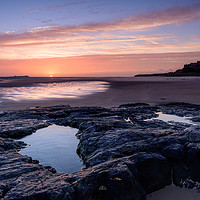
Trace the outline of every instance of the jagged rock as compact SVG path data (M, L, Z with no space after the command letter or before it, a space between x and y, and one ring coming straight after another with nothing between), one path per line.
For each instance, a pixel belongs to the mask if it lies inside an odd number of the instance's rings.
M170 124L159 120L147 120L155 117L157 111L162 111L169 114L174 114L181 116L196 117L200 116L200 106L178 103L167 105L151 106L147 104L134 104L124 105L117 108L85 107L55 106L43 108L40 107L12 112L6 112L1 115L0 128L0 148L0 198L7 200L10 199L50 199L87 200L91 199L98 200L143 200L147 194L160 189L167 185L173 183L178 186L197 187L197 182L200 182L200 174L199 170L200 166L200 148L199 127L180 123L174 123ZM69 125L79 129L79 131L76 136L79 140L77 152L84 162L87 168L70 174L65 173L61 174L57 173L51 166L43 166L38 164L39 161L35 160L27 156L20 155L17 151L25 145L24 143L9 138L9 137L18 138L32 133L40 128L48 126L52 124L65 125Z
M162 151L161 152L163 155L164 156L171 161L174 161L175 162L183 160L185 154L184 150L184 146L180 144L171 144L168 146L164 147Z
M37 169L37 171L25 174L16 179L12 184L13 185L12 187L7 193L4 197L4 200L19 199L27 199L41 200L39 199L48 200L61 200L59 199L67 200L74 199L74 191L72 187L59 176L55 176L46 171L38 171Z
M16 149L21 149L24 145L25 147L25 143L21 141L14 141L13 139L5 138L1 138L0 136L0 148L3 152L3 150Z
M75 183L74 188L77 193L77 199L88 200L88 199L103 200L101 199L109 200L113 200L117 199L122 200L126 199L129 200L141 200L145 199L145 192L140 183L136 180L134 176L126 164L120 159L115 160L106 162L93 167L85 170L87 171L78 174L78 181Z
M165 187L166 185L170 185L172 181L171 178L171 166L167 159L162 156L158 154L149 154L143 153L136 156L136 164L135 166L137 171L136 175L138 180L141 184L145 190L147 194L155 191Z
M200 142L200 126L192 126L190 127L186 129L185 128L185 132L187 136L188 141L191 142Z
M186 165L188 169L189 173L190 176L193 181L195 181L200 182L200 169L199 171L200 163L200 144L198 143L191 143L187 145L186 150L187 151L186 154Z
M172 176L173 183L177 186L183 187L183 184L186 179L189 178L189 172L186 166L183 162L178 163L180 162L176 163L173 167Z

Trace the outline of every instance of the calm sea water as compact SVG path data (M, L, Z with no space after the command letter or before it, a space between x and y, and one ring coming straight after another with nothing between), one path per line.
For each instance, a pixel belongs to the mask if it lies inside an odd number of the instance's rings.
M93 81L69 81L71 82L57 83L44 83L36 84L35 86L27 87L16 87L0 88L0 97L1 101L12 100L16 101L27 100L42 100L46 99L67 98L80 98L80 97L98 92L103 92L107 89L108 89L109 85L107 82Z
M21 140L28 144L26 147L18 152L23 155L28 155L34 159L39 160L40 164L47 166L51 166L55 168L59 173L65 172L69 173L80 170L83 165L79 157L76 153L77 146L79 141L75 135L78 131L78 129L67 127L55 125L51 125L50 127L44 128L38 130L34 133L19 140Z

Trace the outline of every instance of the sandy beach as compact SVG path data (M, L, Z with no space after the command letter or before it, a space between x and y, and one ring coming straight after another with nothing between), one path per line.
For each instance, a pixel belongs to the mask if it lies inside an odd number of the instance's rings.
M109 83L110 87L104 92L95 93L90 95L83 96L80 98L67 98L55 99L22 101L18 102L13 101L1 102L0 105L0 111L10 110L21 109L38 106L65 105L68 104L71 106L98 106L109 107L118 106L122 104L131 103L136 103L140 102L144 103L148 103L152 105L156 104L160 104L174 102L183 102L187 103L200 104L200 91L199 93L200 77L134 77L130 78L126 77L113 77L109 78L101 77L90 78L33 78L11 79L3 79L0 83L0 87L18 87L31 86L38 83L64 82L71 81L104 81Z
M166 186L166 187L158 191L154 192L151 194L147 195L147 200L180 200L198 200L200 198L200 194L197 190L193 189L190 189L177 187L174 185L169 185L171 186Z

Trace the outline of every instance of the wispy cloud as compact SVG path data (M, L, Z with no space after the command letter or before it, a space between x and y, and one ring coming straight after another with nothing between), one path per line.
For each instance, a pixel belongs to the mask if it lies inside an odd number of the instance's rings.
M5 58L9 59L22 58L57 57L98 54L142 53L169 52L180 51L178 52L191 51L195 51L199 50L200 46L199 42L194 43L190 40L182 42L173 34L163 34L165 35L157 34L151 35L143 34L139 34L139 31L171 24L180 24L197 20L200 20L200 4L195 4L185 7L176 7L161 11L157 11L140 15L135 15L128 18L110 22L61 27L52 26L36 27L21 33L6 33L0 34L0 58Z
M50 25L51 24L52 25L56 25L52 22L54 21L50 19L44 20L45 19L36 18L35 20L43 24L47 24Z
M68 2L61 4L57 4L53 5L40 8L28 8L29 13L39 12L44 10L48 11L53 10L58 10L56 9L67 7L81 4L85 4L87 2L83 1L77 1L75 2Z
M5 34L16 33L16 31L6 31Z
M30 28L26 31L29 32L39 31L46 30L52 30L56 28L57 27L59 26L41 26L39 27Z
M83 1L79 1L77 2L70 2L62 4L59 4L50 6L43 8L46 10L56 10L56 9L70 6L75 5L81 4L85 4L87 2Z

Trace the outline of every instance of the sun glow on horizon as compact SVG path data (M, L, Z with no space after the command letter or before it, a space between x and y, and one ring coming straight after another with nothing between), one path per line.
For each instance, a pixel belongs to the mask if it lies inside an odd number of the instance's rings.
M3 19L0 26L0 76L22 76L26 74L33 77L47 77L53 81L56 77L87 77L96 76L100 77L109 76L133 76L139 73L164 73L182 68L184 64L194 62L200 59L200 0L171 0L165 1L161 4L159 0L144 1L146 0L137 1L123 0L125 1L108 0L95 0L91 1L87 0L82 1L78 0L42 1L38 0L32 1L23 1L9 0L4 2L0 8L0 18Z
M11 60L4 60L0 59L0 70L1 68L0 76L12 76L14 73L17 77L26 74L33 77L47 77L52 79L55 77L77 77L99 76L97 77L106 76L127 76L134 75L140 73L160 73L172 71L182 68L184 64L198 61L200 56L200 52L186 52L188 53L154 54L141 54L119 55L111 55L85 56L58 58L39 59Z

